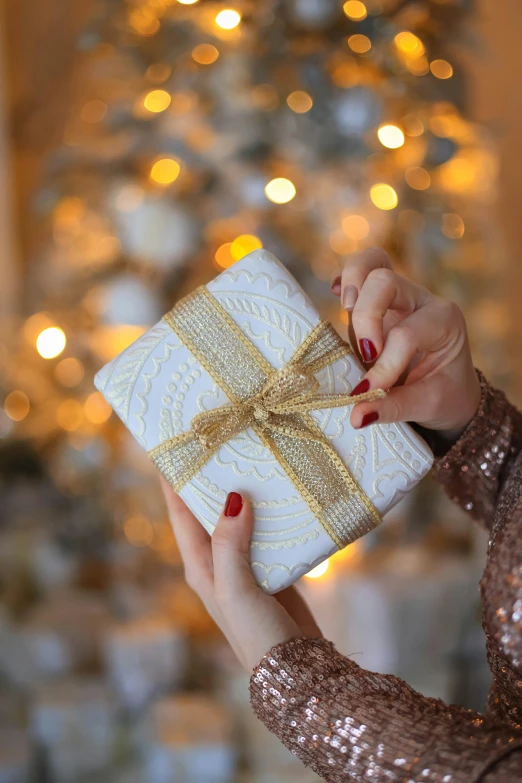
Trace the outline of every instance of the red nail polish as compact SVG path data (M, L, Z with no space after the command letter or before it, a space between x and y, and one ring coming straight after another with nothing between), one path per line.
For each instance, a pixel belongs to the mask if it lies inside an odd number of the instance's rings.
M368 379L364 378L357 384L351 392L351 396L355 396L364 393L368 391L370 387L370 383Z
M361 354L365 362L369 362L374 360L377 356L377 351L372 341L366 338L359 339L359 343Z
M379 419L379 414L375 410L371 412L367 413L363 416L360 427L361 428L365 427L373 423Z
M234 517L238 516L242 508L243 504L243 499L241 494L234 492L230 492L227 496L224 508L224 515L227 517Z

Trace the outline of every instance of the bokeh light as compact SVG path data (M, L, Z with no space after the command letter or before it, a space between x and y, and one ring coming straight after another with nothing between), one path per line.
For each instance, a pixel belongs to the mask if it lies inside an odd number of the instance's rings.
M261 240L253 235L245 234L239 236L231 243L230 250L230 254L235 261L241 260L245 256L255 250L263 247Z
M430 187L431 181L430 173L421 167L409 167L405 173L405 180L410 187L416 190L424 190Z
M265 193L268 199L274 203L279 204L285 204L292 200L296 194L296 189L293 183L288 178L276 178L268 182L265 188Z
M218 266L224 269L229 267L234 264L236 260L231 253L232 244L232 242L225 243L218 248L215 254L215 260Z
M150 544L153 539L153 529L149 520L145 517L141 515L135 515L128 518L123 525L123 531L128 541L135 545L142 546Z
M375 206L382 210L390 210L395 208L398 203L398 197L396 192L392 186L384 183L379 183L371 186L370 195L371 199Z
M170 158L161 158L155 162L150 171L150 178L156 183L162 185L168 185L173 183L179 175L180 171L180 165L177 160Z
M377 133L379 140L383 146L392 149L396 149L400 147L404 144L404 133L400 128L392 124L384 124L379 127Z
M104 119L108 110L107 104L100 100L93 100L87 102L83 107L81 111L81 119L85 122L91 124L97 123Z
M343 10L348 18L354 21L360 21L364 20L367 16L367 9L364 3L359 0L347 0L343 6Z
M58 407L56 413L56 419L59 426L63 429L69 432L77 430L82 424L84 420L84 414L82 405L77 399L66 399Z
M198 64L205 65L209 65L215 62L219 56L219 52L217 48L210 44L199 44L192 50L192 57Z
M199 1L197 0L177 0L177 2L183 5L192 5Z
M23 391L19 390L15 390L10 392L5 399L3 407L6 415L13 421L17 422L23 420L28 415L30 408L30 404L29 399Z
M425 51L422 41L414 34L409 31L402 31L397 34L394 39L397 48L405 55L409 57L419 57L423 55Z
M313 107L313 101L310 95L303 91L294 91L287 97L287 103L291 110L299 114L308 112Z
M404 131L408 136L415 137L419 136L423 134L425 129L423 121L417 115L413 114L409 114L402 118L401 124L404 129Z
M329 567L329 560L327 559L321 563L306 574L305 576L310 579L314 579L322 577L327 571Z
M170 76L172 72L171 66L165 63L154 63L147 68L146 76L151 82L156 83L162 83L166 81Z
M371 49L371 43L370 39L366 36L361 34L355 34L350 36L347 41L350 48L355 52L359 54L363 54L367 52Z
M237 27L241 20L241 16L239 12L233 9L224 9L218 13L215 20L217 25L222 29L227 30L231 30Z
M112 409L101 393L96 391L91 394L85 402L84 407L85 416L90 423L101 424L108 420L112 413Z
M368 237L370 228L367 220L362 216L355 214L351 214L342 219L342 226L343 230L347 236L355 240L362 240Z
M73 357L62 359L56 366L55 371L56 378L63 386L71 388L78 385L84 379L85 370L81 361Z
M465 225L463 220L458 214L452 213L447 213L442 216L441 230L443 234L449 238L454 239L461 239L465 232Z
M160 89L149 92L145 97L143 103L145 109L152 113L159 113L164 111L171 105L171 96L167 91Z
M36 342L36 347L38 352L42 358L49 359L54 358L63 352L66 344L66 337L64 331L58 327L54 326L44 329L38 336Z
M430 69L432 74L437 78L442 80L451 78L453 74L453 69L450 63L445 60L441 59L436 59L430 63Z

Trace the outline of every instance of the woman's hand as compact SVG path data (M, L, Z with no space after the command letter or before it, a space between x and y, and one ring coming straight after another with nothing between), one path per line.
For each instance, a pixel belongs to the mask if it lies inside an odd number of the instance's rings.
M457 305L433 294L394 272L388 255L380 249L370 249L354 255L346 263L341 276L333 280L332 291L339 296L344 307L351 312L351 324L363 361L373 364L354 391L358 393L377 388L390 390L386 397L378 401L356 404L351 415L352 426L359 428L375 422L413 421L433 430L439 430L444 438L455 439L463 431L477 410L480 400L480 384L473 366L464 317Z
M275 597L267 595L256 585L251 571L249 550L253 519L250 504L237 493L230 494L211 538L181 499L162 478L163 488L171 521L184 564L186 581L200 597L209 613L222 630L244 668L250 672L273 646L296 637L318 637L322 635L304 601L294 588L284 590Z

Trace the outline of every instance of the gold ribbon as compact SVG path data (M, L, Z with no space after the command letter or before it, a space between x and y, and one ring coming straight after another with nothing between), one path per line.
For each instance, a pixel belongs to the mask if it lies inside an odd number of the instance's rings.
M164 318L182 342L230 398L231 404L197 414L192 421L190 430L159 445L148 454L177 492L193 477L219 447L250 426L274 455L329 535L340 548L361 536L380 522L380 515L353 478L310 414L311 410L339 407L383 397L385 392L378 390L355 396L348 394L319 394L315 373L352 352L329 323L322 321L311 331L287 365L277 371L269 364L205 287L201 287L183 300Z

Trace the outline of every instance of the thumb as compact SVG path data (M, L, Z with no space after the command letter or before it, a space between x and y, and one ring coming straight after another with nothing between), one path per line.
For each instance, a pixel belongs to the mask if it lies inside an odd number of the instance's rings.
M212 536L212 550L214 570L214 581L216 593L222 598L233 595L237 601L239 591L255 587L255 583L250 564L250 542L253 526L253 514L250 502L238 493L232 491L227 497L223 512L219 518Z

